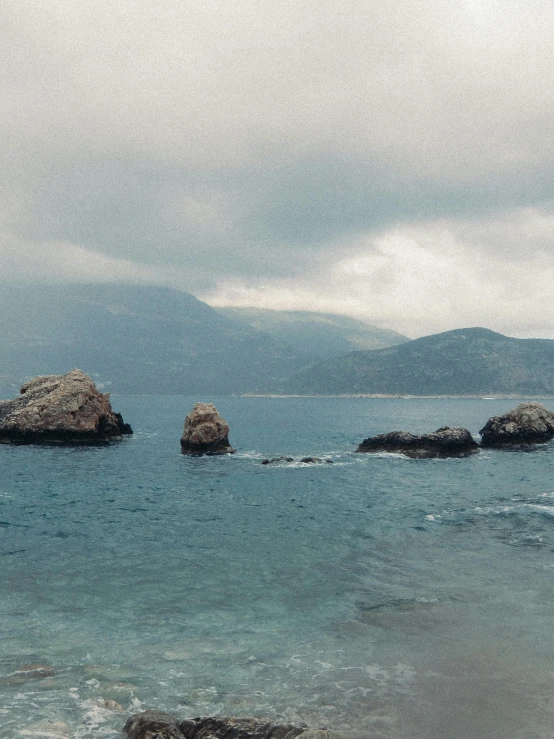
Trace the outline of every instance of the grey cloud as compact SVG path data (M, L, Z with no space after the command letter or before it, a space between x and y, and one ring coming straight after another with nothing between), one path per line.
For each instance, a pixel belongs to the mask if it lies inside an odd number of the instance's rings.
M549 211L554 200L554 142L551 131L554 89L548 82L554 59L550 36L554 7L544 0L506 6L449 0L409 3L402 0L282 1L278 5L204 0L80 4L66 0L5 0L0 11L0 62L2 66L0 120L0 236L23 244L26 261L32 256L33 244L55 259L50 243L64 243L107 259L87 262L89 273L103 280L110 263L117 275L175 281L186 290L212 293L222 281L280 281L280 289L314 294L298 281L313 279L313 290L326 290L325 266L340 264L360 253L376 253L379 235L394 229L442 221L459 224L458 238L446 247L486 268L482 253L518 262L541 249L547 255L549 242L521 229L522 249L510 238L524 207ZM506 218L506 232L488 225L493 218ZM18 266L12 249L9 265L15 278ZM373 283L395 279L391 268ZM350 289L337 278L341 291Z

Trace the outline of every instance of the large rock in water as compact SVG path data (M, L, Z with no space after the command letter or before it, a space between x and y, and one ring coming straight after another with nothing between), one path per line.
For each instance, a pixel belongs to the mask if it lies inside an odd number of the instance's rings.
M181 448L183 453L190 454L222 454L234 452L228 441L229 427L227 423L219 414L215 406L210 403L195 403L192 412L185 418L184 430L181 440Z
M359 446L355 452L379 452L400 453L412 458L463 457L478 452L478 446L468 430L460 427L454 428L442 427L430 434L414 435L405 431L396 431L367 438Z
M179 723L171 714L150 710L130 717L124 727L123 732L127 739L294 739L299 736L303 739L368 739L368 734L354 731L313 730L301 726L273 724L259 719L210 717L185 720Z
M507 445L515 445L539 443L545 442L554 437L554 413L548 410L541 404L537 402L525 402L503 415L490 418L486 424L480 431L483 447L497 447Z
M97 390L93 381L80 370L74 369L64 375L54 375L35 378L21 387L20 396L12 400L0 400L0 443L13 442L26 443L45 442L89 442L101 441L132 433L131 427L123 422L122 416L112 410L108 394L102 394Z

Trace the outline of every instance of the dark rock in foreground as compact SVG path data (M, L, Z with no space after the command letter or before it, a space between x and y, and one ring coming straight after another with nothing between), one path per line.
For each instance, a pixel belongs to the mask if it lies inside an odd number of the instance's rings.
M74 369L64 375L52 375L35 378L21 387L20 396L12 400L0 401L0 442L33 443L42 442L90 443L120 437L124 434L132 434L131 426L123 422L122 416L112 410L108 394L102 394L97 390L93 381L80 370Z
M548 441L554 437L554 413L548 410L541 404L537 402L525 402L501 416L492 417L480 431L483 447L496 447L508 445L516 445L542 443Z
M478 446L468 430L463 428L456 428L442 427L432 434L416 435L403 431L396 431L367 438L359 446L355 452L371 452L376 453L380 452L399 453L415 459L445 457L464 457L478 452Z
M215 406L210 403L196 403L191 412L185 419L184 430L181 440L181 449L183 453L195 455L208 454L224 454L234 452L228 440L229 428L227 423L219 414Z
M126 723L123 732L128 739L294 739L299 736L303 739L370 739L366 733L348 731L344 732L320 729L315 730L292 725L280 725L249 718L198 718L185 720L179 723L171 714L154 711L147 711L131 716Z
M179 728L175 719L167 713L151 710L146 711L132 716L127 720L122 732L130 739L183 739L183 735Z

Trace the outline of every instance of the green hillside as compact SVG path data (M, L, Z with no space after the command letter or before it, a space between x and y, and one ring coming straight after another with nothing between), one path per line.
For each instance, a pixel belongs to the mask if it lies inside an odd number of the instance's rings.
M554 341L541 339L518 339L507 337L484 328L468 328L450 331L413 340L395 347L373 351L355 351L341 357L314 364L300 371L279 386L279 392L301 394L344 394L359 393L429 395L554 394Z

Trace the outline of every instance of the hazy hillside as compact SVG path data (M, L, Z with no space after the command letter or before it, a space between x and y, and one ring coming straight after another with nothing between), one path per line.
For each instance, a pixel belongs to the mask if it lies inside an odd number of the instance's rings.
M307 355L312 361L316 358L326 359L344 354L353 350L378 349L410 341L407 337L393 331L385 330L368 323L344 316L332 314L298 311L282 311L251 308L218 308L219 312L228 317L239 320L292 346L297 352Z
M521 394L554 394L554 340L510 338L483 328L468 328L455 330L425 337L391 348L374 351L357 351L335 359L317 363L297 373L280 386L280 391L288 393L311 394L374 393L426 395L445 394L475 394L480 395L496 393Z
M148 286L88 285L13 286L0 284L0 397L13 396L25 379L38 374L61 373L78 366L115 393L196 393L225 394L256 390L263 384L279 380L305 364L305 358L273 337L224 316L191 295L174 290Z

